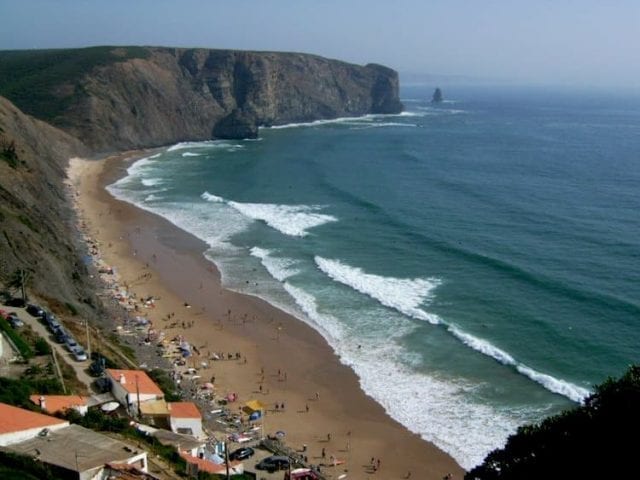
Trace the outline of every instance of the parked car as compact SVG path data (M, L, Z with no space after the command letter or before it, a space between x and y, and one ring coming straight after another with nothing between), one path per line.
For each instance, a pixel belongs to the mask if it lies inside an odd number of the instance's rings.
M100 356L91 363L89 367L89 374L95 377L101 376L105 370L105 358ZM94 356L92 353L92 359Z
M34 304L28 304L26 308L27 313L28 313L32 316L37 318L43 316L45 312L42 308Z
M229 454L229 459L232 460L243 460L248 458L254 455L255 452L253 448L249 447L242 447L235 450Z
M21 308L25 307L26 303L22 298L16 297L8 300L4 303L8 306Z
M86 353L83 348L79 345L77 345L77 346L71 349L71 352L74 357L76 361L86 361L88 357L87 357Z
M24 322L14 313L12 311L7 318L8 321L13 328L18 328L24 326Z
M54 337L56 342L61 344L66 343L67 338L67 334L63 327L59 326L54 332Z
M68 335L67 336L65 342L66 345L68 349L72 352L73 352L74 348L78 347L79 346L77 342L72 336Z
M260 470L266 470L271 473L277 470L285 469L289 469L289 458L285 456L271 456L265 458L256 464L256 468Z
M100 378L99 378L94 382L97 389L100 393L106 393L111 391L112 384L111 383L111 379L107 377L102 377Z
M60 323L57 320L53 315L47 312L45 312L42 318L43 318L47 325L50 330L55 333L56 330L61 327Z

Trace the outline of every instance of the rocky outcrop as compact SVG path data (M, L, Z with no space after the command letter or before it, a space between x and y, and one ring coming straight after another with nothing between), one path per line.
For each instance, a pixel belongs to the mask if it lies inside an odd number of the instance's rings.
M134 55L127 55L120 49L106 50L102 46L100 62L80 70L73 64L74 58L81 58L86 65L90 49L66 51L64 71L48 77L57 82L47 87L60 109L49 121L83 141L92 151L99 152L163 145L180 141L257 136L257 127L373 113L398 113L403 109L398 97L398 75L394 70L378 65L360 66L307 54L195 49L137 48ZM38 116L37 105L30 105L30 113ZM48 68L61 68L54 64Z

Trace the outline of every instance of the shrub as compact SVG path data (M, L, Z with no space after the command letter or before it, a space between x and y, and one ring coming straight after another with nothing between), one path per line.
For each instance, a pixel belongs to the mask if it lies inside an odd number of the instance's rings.
M150 377L159 387L165 395L165 400L168 402L172 402L181 401L181 397L174 383L171 379L166 371L161 369L154 369L148 373Z
M19 351L23 359L27 360L33 357L33 352L30 346L26 342L10 325L7 320L0 316L0 328L11 340Z
M50 346L48 342L44 339L40 337L38 337L38 339L34 342L34 346L35 354L39 356L43 355L47 355L51 354L52 351Z

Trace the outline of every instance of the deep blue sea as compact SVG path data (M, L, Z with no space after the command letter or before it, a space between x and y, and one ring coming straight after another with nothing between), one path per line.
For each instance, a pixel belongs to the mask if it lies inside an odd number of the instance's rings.
M430 105L432 87L402 87L404 114L372 116L262 129L258 141L219 141L178 144L132 165L127 176L109 188L114 195L164 217L208 243L206 257L220 267L226 287L263 298L292 313L318 330L361 379L362 388L386 408L388 414L451 454L465 468L473 467L520 426L574 406L607 377L620 375L631 362L640 362L640 98L620 93L533 88L445 87L445 103Z

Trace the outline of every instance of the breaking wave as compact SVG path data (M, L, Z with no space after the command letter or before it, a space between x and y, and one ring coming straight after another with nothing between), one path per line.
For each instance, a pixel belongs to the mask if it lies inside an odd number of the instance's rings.
M431 299L433 290L440 284L440 280L435 278L427 279L402 279L375 275L366 273L359 268L346 265L336 260L331 260L316 256L314 259L317 267L331 278L373 298L385 306L396 310L408 316L435 324L439 324L440 320L436 315L430 314L419 308L421 304Z
M272 252L270 250L258 247L253 247L250 251L251 255L259 259L263 265L272 277L281 282L294 275L300 271L292 267L297 263L293 260L285 258L280 258L272 256Z
M206 192L200 196L205 200L216 203L224 203L230 206L245 216L254 220L262 221L271 227L286 235L300 237L308 235L308 230L315 227L331 222L337 221L337 217L317 212L324 207L320 206L267 204L257 203L242 203L224 199Z
M367 295L376 300L382 305L396 310L403 314L416 319L425 320L435 325L441 324L455 337L467 346L507 366L513 367L517 371L552 392L566 397L575 402L582 402L591 392L587 389L536 370L519 362L509 354L487 341L474 336L461 330L457 327L446 323L436 315L427 312L419 307L433 298L433 291L441 282L437 279L402 279L375 275L367 273L359 268L346 265L337 260L331 260L316 256L314 260L319 269L334 280L350 287L359 292Z

